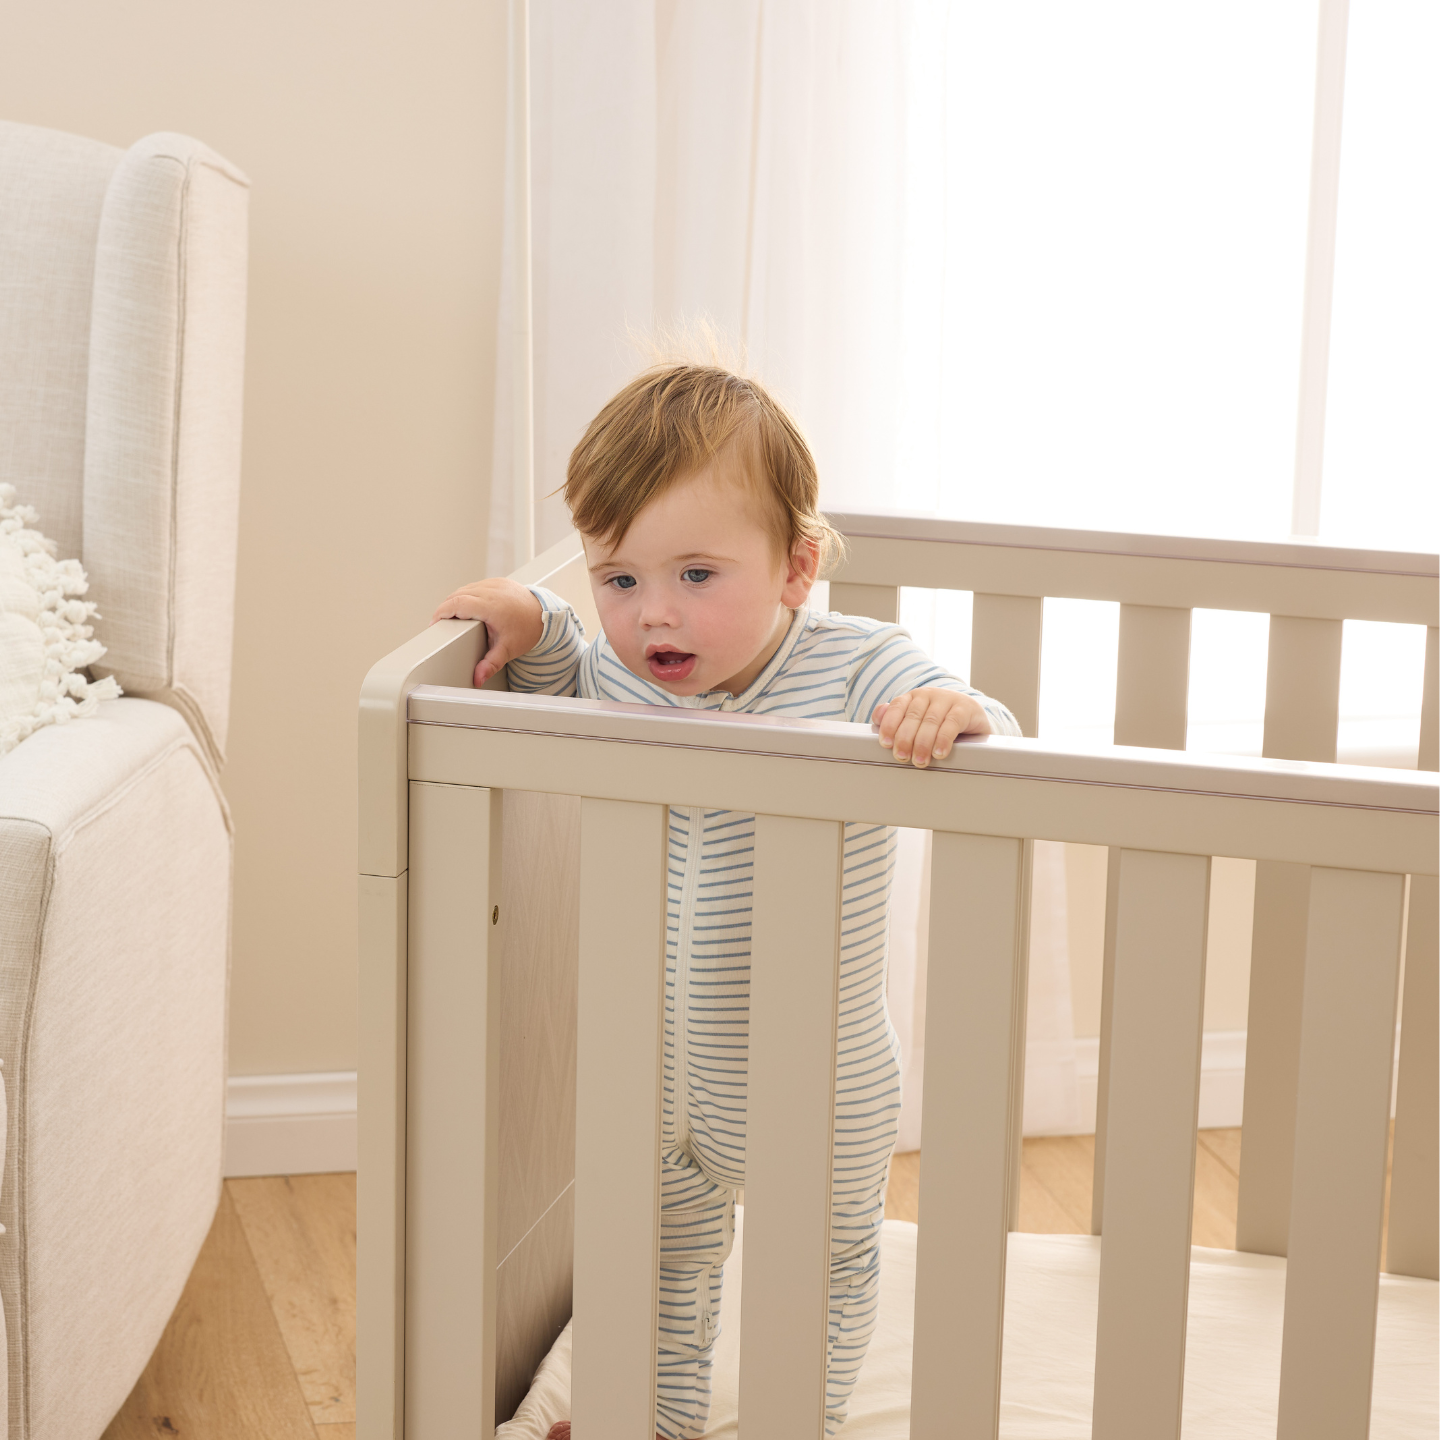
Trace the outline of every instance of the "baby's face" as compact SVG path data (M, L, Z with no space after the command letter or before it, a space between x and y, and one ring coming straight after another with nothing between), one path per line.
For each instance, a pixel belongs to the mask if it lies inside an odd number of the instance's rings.
M687 696L720 689L739 693L754 680L784 638L791 611L806 601L814 575L776 558L774 543L756 515L756 502L738 482L709 467L677 484L643 510L614 550L588 537L585 544L599 617L609 643L629 670L673 694Z

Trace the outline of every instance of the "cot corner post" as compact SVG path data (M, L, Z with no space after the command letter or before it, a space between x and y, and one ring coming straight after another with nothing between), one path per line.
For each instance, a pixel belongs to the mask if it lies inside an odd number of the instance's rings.
M356 1412L358 1440L402 1440L404 1432L406 1070L408 873L397 876L359 876L359 1023L356 1314Z
M494 1429L498 1206L498 1073L501 1015L501 963L506 918L499 911L504 796L497 788L411 781L410 790L410 860L404 1284L404 1426L411 1436L473 1434L488 1440Z

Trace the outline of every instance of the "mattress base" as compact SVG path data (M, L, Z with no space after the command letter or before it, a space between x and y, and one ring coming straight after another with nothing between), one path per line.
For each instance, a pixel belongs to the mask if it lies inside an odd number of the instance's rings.
M1099 1237L1015 1233L1008 1246L1001 1440L1090 1440L1100 1248ZM1276 1432L1285 1271L1284 1259L1193 1247L1182 1430L1187 1440L1272 1440ZM1381 1275L1371 1440L1434 1440L1440 1421L1440 1285L1433 1281ZM848 1440L908 1440L916 1233L913 1223L886 1220L883 1231L881 1296L877 1327L842 1433ZM724 1326L717 1342L708 1440L738 1440L739 1322L744 1212L737 1210L735 1250L726 1266ZM497 1440L543 1440L554 1421L569 1418L571 1329L568 1324L543 1363L513 1420L497 1429Z

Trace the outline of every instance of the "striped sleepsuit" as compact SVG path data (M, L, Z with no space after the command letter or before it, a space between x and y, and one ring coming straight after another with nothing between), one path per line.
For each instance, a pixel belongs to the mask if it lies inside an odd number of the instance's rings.
M671 1440L688 1440L703 1433L709 1408L712 1355L720 1321L723 1266L732 1244L735 1190L745 1184L748 1005L754 815L672 805L669 820L659 1303L657 1431ZM900 1109L898 1047L885 1004L886 946L895 831L882 825L845 824L827 1388L827 1434L839 1429L873 1329L878 1294L880 1229L888 1170ZM1011 712L938 667L899 627L865 618L798 610L775 657L745 692L676 697L626 669L602 636L588 646L575 612L551 592L533 586L545 612L542 639L528 654L509 663L510 685L518 691L703 709L868 722L876 705L922 685L959 690L980 699L997 733L1020 733Z

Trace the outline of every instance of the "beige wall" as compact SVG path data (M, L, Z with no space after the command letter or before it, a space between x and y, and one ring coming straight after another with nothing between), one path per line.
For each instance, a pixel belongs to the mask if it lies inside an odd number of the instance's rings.
M234 698L226 785L238 829L230 1071L241 1074L353 1068L355 1063L354 770L356 692L368 664L423 626L436 600L484 565L503 170L505 11L504 1L252 0L222 5L195 0L49 0L8 7L0 47L0 115L126 145L157 129L192 133L245 169L253 180L251 288Z

